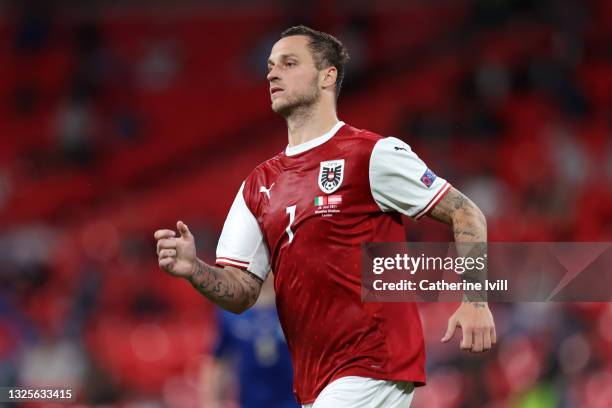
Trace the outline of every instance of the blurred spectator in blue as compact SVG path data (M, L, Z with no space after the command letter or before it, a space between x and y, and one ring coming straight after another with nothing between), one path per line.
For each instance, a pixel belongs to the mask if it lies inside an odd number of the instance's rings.
M239 315L223 311L219 312L218 320L219 330L217 345L213 355L213 360L206 371L205 385L208 402L205 406L217 408L226 407L259 408L299 408L292 392L292 382L293 378L289 352L278 319L274 302L273 279L268 279L264 284L259 298L254 307Z

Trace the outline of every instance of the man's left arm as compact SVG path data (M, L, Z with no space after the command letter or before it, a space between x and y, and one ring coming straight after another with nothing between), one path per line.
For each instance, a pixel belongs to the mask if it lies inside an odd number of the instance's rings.
M470 256L484 256L486 251L487 233L486 220L481 210L468 198L452 186L449 190L431 210L428 214L429 217L452 226L455 242L459 244L476 244L471 247ZM452 338L457 327L461 327L463 335L461 343L461 349L473 352L480 352L488 350L496 343L496 335L494 321L486 301L464 301L449 319L447 330L441 341L446 343ZM462 245L463 248L471 245ZM479 254L474 252L484 252Z

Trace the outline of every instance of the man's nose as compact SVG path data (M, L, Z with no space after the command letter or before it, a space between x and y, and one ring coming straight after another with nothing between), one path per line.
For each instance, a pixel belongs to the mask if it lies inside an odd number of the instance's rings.
M280 79L279 78L278 73L276 69L273 66L268 73L267 76L267 80L271 82L274 80Z

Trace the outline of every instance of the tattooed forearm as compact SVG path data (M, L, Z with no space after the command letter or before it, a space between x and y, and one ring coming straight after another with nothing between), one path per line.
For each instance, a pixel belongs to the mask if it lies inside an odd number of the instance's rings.
M219 306L234 313L239 313L247 309L255 303L259 294L263 281L258 277L246 271L231 267L221 268L209 265L198 259L194 269L194 273L189 279L192 285L201 293Z
M433 218L439 221L444 222L452 226L455 241L458 255L467 258L486 257L487 228L485 217L477 206L458 190L451 188L429 214ZM462 277L466 281L474 283L479 282L484 289L487 272L486 266L483 270L474 269L465 271ZM486 299L486 291L466 292L463 300L473 301ZM485 307L487 303L473 302L474 307Z
M206 294L208 292L213 293L217 299L231 299L235 298L235 289L231 283L221 275L220 271L217 271L215 267L210 266L199 260L198 259L194 273L191 278L192 284L201 292Z
M459 191L452 187L445 195L440 202L436 204L430 213L429 216L439 221L452 225L454 237L456 242L477 242L481 243L487 241L486 219L480 210L475 204Z

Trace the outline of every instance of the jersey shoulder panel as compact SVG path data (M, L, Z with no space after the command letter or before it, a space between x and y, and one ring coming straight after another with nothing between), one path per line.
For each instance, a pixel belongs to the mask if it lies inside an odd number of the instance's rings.
M367 163L374 148L377 142L384 138L381 135L364 129L358 129L348 125L344 125L343 131L335 141L336 147L350 156L356 158L363 160Z
M247 206L256 217L261 216L261 198L265 196L266 192L270 190L276 178L281 171L281 160L284 155L284 151L261 163L252 170L245 180L243 195Z
M450 188L450 184L444 179L436 175L412 150L410 146L401 140L394 137L387 137L379 140L375 145L371 156L369 174L372 195L382 211L397 211L413 218L418 219L432 208Z
M356 139L363 143L369 142L371 143L375 143L384 137L374 132L365 129L361 129L353 127L349 125L345 125L345 130L344 135L348 138Z

